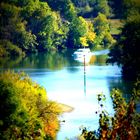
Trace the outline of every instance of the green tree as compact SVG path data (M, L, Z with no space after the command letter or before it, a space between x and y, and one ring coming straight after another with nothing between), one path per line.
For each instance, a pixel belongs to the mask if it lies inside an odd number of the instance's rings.
M95 38L95 34L93 24L89 21L87 21L82 17L81 16L76 18L70 23L69 27L70 25L70 28L68 38L68 47L75 48L77 48L81 46L88 46L93 44Z
M76 18L75 18L70 25L69 35L68 46L72 47L74 47L72 48L77 47L81 45L80 41L80 37L84 36L88 32L88 28L87 23L84 18L80 17Z
M115 62L122 65L122 73L124 78L126 79L135 80L140 77L140 69L138 65L140 62L139 53L139 49L140 31L140 13L139 9L140 7L140 3L136 0L137 1L133 0L130 2L132 2L131 4L138 3L131 9L131 8L129 9L132 10L133 11L129 11L127 17L126 22L122 30L121 36L117 44L114 47L113 46L109 55L110 57L108 61L112 63L116 63Z
M13 43L8 40L0 40L0 57L5 57L9 56L10 58L11 54L13 56L24 56L25 55L21 49L17 46L13 44Z
M53 12L47 3L48 2L44 2L37 0L28 0L30 1L25 0L21 1L22 0L11 0L9 1L2 1L0 4L0 15L1 19L0 24L0 40L6 40L26 53L39 51L50 50L64 49L67 38L68 26L66 28L66 22L61 20L61 18L59 12ZM63 2L65 6L60 8L64 11L64 7L67 6L69 10L74 10L72 4L73 3L63 1ZM0 54L1 56L5 56L5 54L11 54L5 51L7 51L7 50L3 44L1 42L1 53L6 53L4 54ZM65 8L65 13L67 17L71 17L71 12L68 12ZM17 49L16 48L15 53Z
M111 16L111 9L109 5L108 4L108 0L96 0L95 7L94 5L93 13L95 17L99 14L97 13L102 13L103 14L107 17Z
M0 111L1 109L0 118L0 139L7 139L5 140L12 139L38 139L42 140L49 137L49 138L54 139L59 128L59 126L58 117L61 112L61 110L58 104L54 102L48 100L45 89L32 81L28 76L23 73L19 73L19 74L13 72L7 71L8 72L1 73L0 76L0 98L2 99L0 103Z
M101 13L99 13L99 15L95 18L94 19L94 26L96 34L96 36L94 44L96 49L98 49L109 48L115 41L112 36L110 32L110 29L109 22L105 15Z
M21 20L23 20L20 16L20 14L21 8L17 7L14 5L6 3L0 3L0 19L1 17L0 24L0 39L3 40L7 40L16 46L20 48L24 51L34 51L35 49L36 42L36 38L30 31L28 32L26 28L26 23ZM2 46L3 48L5 47L3 46Z
M123 0L124 14L124 18L126 18L134 16L139 15L140 11L140 1L138 0Z
M122 19L124 18L124 0L109 0L110 6L112 9L114 15L113 18Z
M66 20L71 21L74 19L77 14L76 11L75 7L71 0L63 0L57 1L59 0L55 0L51 1L53 0L49 0L47 1L51 8L55 10L60 11L61 14Z
M117 63L122 65L122 73L124 78L127 79L135 80L140 77L140 69L138 65L140 62L139 53L138 49L139 50L140 31L140 15L139 17L137 16L135 20L130 22L126 23L122 31L122 36L120 40L112 49L109 56L110 56L109 62L113 62L111 63L117 62Z
M75 5L77 7L85 7L89 2L89 0L72 0L72 1Z
M34 3L34 5L28 5L24 8L22 13L26 21L28 22L27 27L36 35L38 44L37 48L39 51L48 50L52 50L62 48L64 47L65 42L66 38L66 33L67 33L64 27L60 17L59 13L53 12L46 2L40 2L38 3ZM63 47L61 47L62 45Z

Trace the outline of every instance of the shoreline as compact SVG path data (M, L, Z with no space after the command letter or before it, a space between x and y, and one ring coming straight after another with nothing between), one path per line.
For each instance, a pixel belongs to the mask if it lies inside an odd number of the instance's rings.
M62 113L68 113L73 111L74 109L74 108L68 105L61 103L59 103L59 107L62 109Z

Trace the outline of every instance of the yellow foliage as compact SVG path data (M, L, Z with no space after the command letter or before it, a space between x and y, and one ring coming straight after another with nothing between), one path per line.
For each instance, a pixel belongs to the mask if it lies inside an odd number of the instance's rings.
M86 46L84 47L89 46L88 41L93 42L94 42L95 37L95 33L90 31L85 35L87 36L84 36L80 37L80 44L81 42L82 46Z
M84 37L80 37L80 42L82 45L83 46L88 46L87 39L87 37L85 35Z
M90 31L89 31L87 35L88 40L92 42L94 41L95 37L96 36L94 32Z
M96 56L94 55L92 55L89 63L92 64L94 64L96 60Z
M81 19L81 23L86 27L89 28L87 27L88 25L88 24L84 18L80 16L79 19L80 21Z
M87 47L85 46L89 46L88 42L92 42L93 43L96 36L95 32L93 30L93 25L89 20L88 22L84 20L83 22L86 26L87 27L87 31L85 35L81 37L80 36L80 41L81 45Z
M56 120L55 120L51 119L53 120L47 122L45 128L45 130L46 134L50 136L51 136L54 140L56 136L56 132L59 130L59 126L57 122L56 124Z

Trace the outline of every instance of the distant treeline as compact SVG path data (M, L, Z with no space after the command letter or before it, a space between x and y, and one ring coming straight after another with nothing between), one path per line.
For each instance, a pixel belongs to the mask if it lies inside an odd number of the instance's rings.
M73 49L80 47L87 46L94 50L100 50L108 48L111 48L110 58L108 62L121 64L124 77L132 77L129 79L136 79L140 72L139 65L138 67L139 62L138 45L140 33L140 4L139 0L52 0L1 0L0 5L0 57L11 56L18 56L24 55L30 53L43 51L52 51L63 50L68 48ZM119 24L121 20L123 23Z
M115 42L110 32L110 25L107 18L111 16L112 12L108 1L106 0L101 1L89 0L78 1L74 0L46 0L48 1L42 0L2 0L0 3L0 56L5 57L3 56L18 55L23 55L29 53L41 51L60 50L70 48L76 48L82 46L88 46L93 49L94 48L100 48L104 47L107 48L111 46Z

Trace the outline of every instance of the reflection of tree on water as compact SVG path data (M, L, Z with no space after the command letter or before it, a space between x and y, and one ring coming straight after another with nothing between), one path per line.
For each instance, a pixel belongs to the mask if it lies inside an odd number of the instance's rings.
M0 58L0 68L34 68L32 69L41 68L46 68L52 70L57 70L67 67L67 70L73 72L84 71L83 68L84 65L75 61L74 60L71 56L72 53L68 51L61 53L57 52L41 53L33 54L29 56L23 57L18 57L10 58L8 57L4 59L2 58ZM124 94L124 97L128 98L131 96L129 96L132 89L131 82L125 81L122 80L121 77L111 77L109 76L107 79L110 90L110 91L114 88L118 88L122 90ZM106 55L101 55L99 56L93 56L89 65L106 65ZM115 80L113 79L115 78Z
M25 65L24 67L30 68L28 67L35 68L46 68L54 70L57 69L61 69L64 65L68 64L67 63L64 58L62 54L61 56L59 53L54 52L52 53L39 53L36 55L31 55L31 56L26 58L24 61Z
M86 69L85 58L85 54L84 56L84 93L86 96Z
M74 72L79 70L75 67L76 68L72 67L75 66L82 65L77 62L74 61L71 56L71 52L67 51L66 51L62 53L58 52L54 52L40 53L29 55L25 57L19 56L21 57L14 57L0 58L0 68L35 68L45 68L53 70L61 69L66 66L70 67L67 69Z
M63 53L54 52L48 53L42 53L34 54L24 57L8 58L0 60L0 67L3 68L10 68L8 67L13 68L47 68L52 70L64 68L63 67L69 64L68 59L67 60Z
M4 58L0 57L0 68L14 68L15 67L22 61L23 57L21 56L17 57L13 57L15 58L8 57L6 57Z
M98 56L97 54L95 64L100 65L106 65L107 55L100 55Z
M122 92L125 99L126 97L126 100L129 100L132 95L133 85L134 84L130 81L126 81L124 80L120 77L115 77L115 81L113 76L113 78L109 77L111 78L107 78L107 81L109 86L107 87L109 87L109 91L111 92L113 88L118 89L120 89Z

